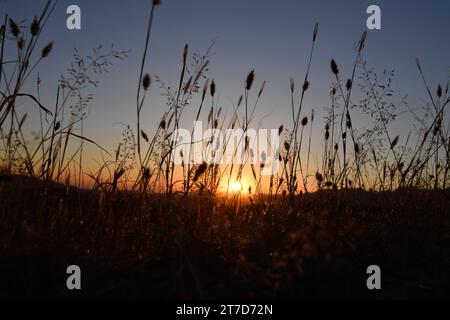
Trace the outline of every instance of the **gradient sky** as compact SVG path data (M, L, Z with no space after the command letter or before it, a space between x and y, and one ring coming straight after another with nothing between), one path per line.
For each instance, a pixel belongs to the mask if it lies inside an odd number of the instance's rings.
M382 31L369 31L365 53L368 62L378 70L395 69L397 74L393 87L399 95L408 94L412 106L423 104L426 94L415 65L415 57L420 58L431 86L435 88L439 82L445 84L449 79L450 51L449 33L450 29L450 1L442 0L426 1L408 0L382 1L348 0L344 1L318 0L313 1L287 0L268 1L264 0L162 0L162 5L157 8L150 43L149 59L145 71L157 75L169 85L176 86L181 66L181 55L184 44L188 43L191 49L202 52L216 39L208 75L216 81L221 106L230 113L232 109L230 101L236 102L242 91L245 75L254 67L256 74L256 87L265 79L268 84L258 109L258 118L269 115L262 124L267 128L277 128L281 124L290 125L290 103L289 77L295 78L298 84L303 81L314 22L320 23L317 48L312 65L310 82L311 86L304 104L305 116L314 108L316 112L316 120L326 115L322 108L329 105L328 94L333 77L329 69L330 58L336 60L343 75L349 76L355 55L353 47L366 27L366 8L371 4L380 5L382 12ZM37 69L43 82L43 101L54 106L57 78L70 64L74 47L86 55L94 46L114 44L117 49L132 50L127 61L115 63L109 74L98 76L100 87L95 89L90 118L86 119L86 134L108 149L113 150L119 141L122 128L117 122L135 125L135 100L139 63L142 53L150 0L121 1L117 0L60 0L43 36L42 45L50 40L54 40L54 49L49 59ZM46 0L0 0L0 17L5 13L19 21L25 18L27 27L35 14L39 14ZM153 85L142 115L144 131L153 132L166 106L158 86ZM82 11L82 31L70 31L65 27L66 9L69 4L78 4ZM412 125L407 118L401 118L391 129L403 133ZM193 112L187 111L184 124L189 127ZM323 124L317 125L316 134L323 134Z

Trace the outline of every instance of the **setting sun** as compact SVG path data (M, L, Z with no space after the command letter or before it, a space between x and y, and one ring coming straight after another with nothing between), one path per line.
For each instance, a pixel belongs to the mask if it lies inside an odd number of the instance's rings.
M240 182L236 181L233 183L231 183L230 188L231 192L237 193L243 191L242 186L242 184Z

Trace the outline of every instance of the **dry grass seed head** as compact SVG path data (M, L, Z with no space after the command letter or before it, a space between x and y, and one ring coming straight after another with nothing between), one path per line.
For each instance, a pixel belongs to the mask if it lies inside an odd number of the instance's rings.
M250 90L254 81L255 77L255 75L254 70L251 70L247 77L246 82L246 90Z
M302 120L301 124L303 125L301 126L306 126L308 122L308 117L304 117Z
M35 16L33 22L31 24L30 28L30 32L32 36L36 36L39 33L40 29L40 24L39 20L37 16Z
M303 85L303 92L306 92L308 89L310 84L309 81L305 80L304 84Z
M313 42L315 42L317 38L319 28L319 24L317 23L316 23L314 28L313 35Z
M295 90L295 80L292 78L290 78L290 85L291 93L293 94Z
M18 49L21 50L25 47L25 41L23 37L20 37L17 41Z
M203 101L205 97L208 89L209 83L209 79L207 79L204 84L202 95L202 99Z
M48 43L45 47L44 47L42 51L41 58L42 59L46 58L49 55L53 48L53 42Z
M395 137L391 144L391 148L394 148L397 144L399 140L399 136Z
M337 65L334 59L332 59L330 65L331 69L333 74L337 75L339 74L339 70Z
M148 90L151 84L151 78L149 74L147 74L149 73L145 74L144 79L143 77L142 83L144 90Z
M207 168L207 166L206 162L204 162L198 166L195 172L193 179L194 182L198 181L198 180L205 172Z
M262 94L264 90L266 83L266 81L264 81L263 84L262 84L258 94L258 98L261 97Z
M439 83L437 90L437 95L439 98L442 97L442 88L440 84Z
M352 80L350 79L348 79L346 83L346 88L348 92L352 87Z
M141 131L141 135L143 139L147 142L149 142L148 136L142 129Z
M17 39L20 33L20 29L18 25L14 20L10 18L9 21L10 31L12 35Z
M364 48L367 35L367 31L363 32L363 33L359 42L359 52L361 52Z
M187 62L188 52L188 44L186 44L183 51L183 63L185 66Z
M237 104L238 108L241 104L243 100L243 95L240 95L238 102L238 106Z
M210 87L210 93L213 98L215 95L216 89L216 85L214 80L212 80Z

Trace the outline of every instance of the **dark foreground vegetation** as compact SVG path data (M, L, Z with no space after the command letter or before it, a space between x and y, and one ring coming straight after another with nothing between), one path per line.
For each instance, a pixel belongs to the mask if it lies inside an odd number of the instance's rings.
M339 191L323 191L298 197L293 210L282 196L267 207L254 204L238 206L236 199L222 199L204 194L164 196L121 192L109 193L86 191L24 177L2 176L0 184L0 298L7 298L205 298L394 298L445 298L450 296L450 203L448 191L423 191L414 189L375 193L357 190ZM82 272L82 291L72 292L66 289L66 267L73 264L80 265ZM382 290L375 293L366 289L366 268L373 264L380 265L382 272Z
M203 54L193 52L186 43L178 62L180 75L176 85L167 85L156 75L147 72L151 30L161 1L151 0L143 47L131 50L139 52L139 73L136 77L135 123L126 125L115 150L105 150L94 137L86 135L85 124L92 102L90 91L96 87L101 73L107 73L113 63L127 58L131 51L100 46L87 55L75 49L69 69L62 73L57 84L47 82L38 75L35 67L48 68L54 42L43 43L40 36L57 5L57 1L47 0L41 13L26 23L18 23L6 13L0 17L0 298L152 298L156 299L273 298L281 299L320 298L450 298L450 127L447 110L450 103L449 82L429 81L426 64L417 59L415 65L426 96L418 105L397 94L392 85L394 70L376 71L365 59L367 32L354 45L352 65L338 64L343 58L330 56L330 86L323 93L331 98L323 117L305 103L316 66L314 59L316 44L320 39L318 23L313 26L305 73L289 82L290 106L278 106L291 118L288 123L276 124L280 148L254 154L248 135L252 128L261 127L255 114L267 83L250 69L234 104L219 100L221 88L208 73L212 46ZM175 134L190 110L195 116L191 121L204 120L210 130L240 129L243 134L235 151L243 150L243 161L224 166L210 160L209 153L224 157L225 151L214 139L185 142L188 147L201 143L206 158L194 163L192 153L180 150ZM158 86L168 98L163 115L144 121L140 111L153 105L152 93ZM383 290L374 292L366 288L366 268L371 265L381 266ZM80 265L82 272L82 291L69 291L66 287L68 265ZM278 170L264 180L262 174L269 153L278 163ZM55 102L48 105L40 97L41 87L55 87ZM400 121L406 121L409 129L397 134ZM322 129L319 137L312 135L315 125ZM173 157L178 154L183 161L176 166ZM95 148L98 157L88 152L87 146ZM228 188L237 184L242 190L237 192ZM258 165L248 162L254 156L259 159ZM86 162L95 157L95 166Z

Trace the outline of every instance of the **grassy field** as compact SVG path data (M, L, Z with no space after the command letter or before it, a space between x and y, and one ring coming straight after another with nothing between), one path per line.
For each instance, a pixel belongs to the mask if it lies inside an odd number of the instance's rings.
M0 294L2 298L22 297L33 298L182 298L186 299L239 298L447 298L450 294L450 238L449 193L442 191L400 190L393 192L370 193L363 191L324 191L297 197L295 208L291 209L286 200L281 197L267 207L252 205L237 206L236 201L207 194L171 196L141 195L125 192L113 193L88 191L40 181L31 178L2 176L0 184L0 272L2 276ZM77 263L83 271L82 291L78 293L69 292L65 287L66 266ZM382 291L374 293L366 289L366 268L373 264L380 265L382 272Z

